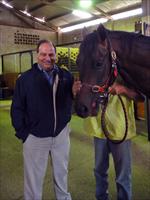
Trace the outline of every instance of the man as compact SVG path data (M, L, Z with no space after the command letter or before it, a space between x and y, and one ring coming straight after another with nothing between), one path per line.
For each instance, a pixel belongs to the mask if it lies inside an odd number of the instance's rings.
M62 69L55 65L56 56L55 49L52 43L46 40L42 40L38 43L37 50L37 63L34 64L31 69L22 74L17 80L11 108L12 123L16 131L16 136L23 141L24 174L24 200L42 200L42 188L49 155L51 156L53 171L53 179L55 192L57 200L71 200L71 196L67 188L67 184L68 164L70 143L69 136L70 130L68 124L71 118L71 112L73 93L75 96L80 87L80 82L78 81L73 83L73 78L67 70Z
M132 196L131 177L131 138L136 135L133 100L143 101L145 99L141 95L133 90L126 87L120 84L120 79L118 83L114 83L112 87L108 88L111 94L109 98L108 105L106 111L105 118L106 126L112 140L121 140L125 131L125 120L124 115L119 98L118 99L118 94L122 96L122 99L126 108L126 112L128 121L128 128L127 137L125 141L119 144L115 144L105 138L103 131L101 127L101 110L97 117L91 117L85 120L85 128L88 133L94 137L95 159L95 164L94 173L96 181L96 200L109 200L108 185L108 177L109 161L109 157L110 153L112 154L114 165L116 177L115 179L117 188L117 200L131 200Z

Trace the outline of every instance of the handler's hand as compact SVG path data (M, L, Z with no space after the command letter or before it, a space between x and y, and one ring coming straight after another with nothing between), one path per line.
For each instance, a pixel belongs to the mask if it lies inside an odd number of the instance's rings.
M133 89L128 88L120 84L116 83L115 83L110 87L109 88L109 92L113 95L118 94L116 95L120 94L126 96L126 97L135 101L137 101L144 102L145 98L142 94L138 92Z
M109 88L109 92L114 95L119 94L125 94L126 92L126 87L123 86L123 85L116 83L115 83L110 87Z
M75 97L80 90L82 86L82 85L80 80L75 80L72 87L72 92L74 96Z

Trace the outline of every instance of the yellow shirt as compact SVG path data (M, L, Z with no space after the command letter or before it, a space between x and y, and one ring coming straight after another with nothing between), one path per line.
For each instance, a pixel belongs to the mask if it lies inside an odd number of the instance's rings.
M109 133L110 133L110 138L113 140L120 140L123 138L125 131L125 121L124 112L120 101L117 95L110 95L108 103L106 110L105 117L105 124ZM97 116L95 117L89 117L84 120L84 128L87 134L93 136L100 138L105 138L101 126L101 107L100 110ZM131 138L136 135L136 130L134 114L134 106L133 101L123 96L121 96L122 99L124 103L126 110L128 122L128 130L126 139L127 139Z

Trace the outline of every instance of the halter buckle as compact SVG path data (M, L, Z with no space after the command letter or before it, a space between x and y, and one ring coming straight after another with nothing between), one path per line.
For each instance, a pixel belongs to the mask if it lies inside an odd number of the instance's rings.
M111 51L111 56L113 60L116 60L116 52L115 51Z
M92 88L92 92L95 93L103 93L104 91L104 87L101 87L97 85L94 85Z
M104 92L103 94L100 94L98 100L99 104L103 105L107 102L105 101L108 101L108 94L109 96L108 92Z

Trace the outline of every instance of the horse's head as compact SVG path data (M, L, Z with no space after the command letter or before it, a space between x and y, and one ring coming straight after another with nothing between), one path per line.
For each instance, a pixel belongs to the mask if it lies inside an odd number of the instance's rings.
M111 47L108 39L107 32L107 31L101 24L98 29L92 33L88 34L84 39L80 46L80 49L79 54L77 60L77 65L79 69L80 79L82 83L82 87L78 95L77 96L75 105L75 109L78 115L82 117L86 117L90 115L97 115L98 110L99 106L99 103L102 103L105 98L107 98L108 92L108 88L111 83L113 78L112 75L112 66ZM115 57L115 53L113 56Z

